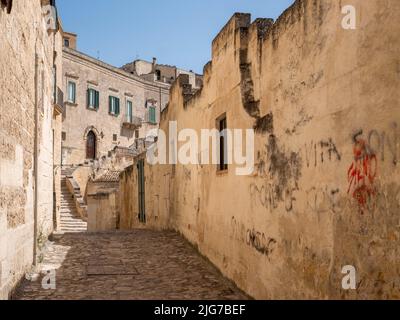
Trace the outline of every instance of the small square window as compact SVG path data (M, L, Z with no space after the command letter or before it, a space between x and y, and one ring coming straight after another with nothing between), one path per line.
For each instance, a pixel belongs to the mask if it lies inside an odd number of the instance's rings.
M117 142L118 137L117 134L114 134L113 137L113 142Z
M64 45L65 47L69 47L70 46L70 42L69 39L65 38L64 41Z
M66 141L66 132L62 132L62 141Z

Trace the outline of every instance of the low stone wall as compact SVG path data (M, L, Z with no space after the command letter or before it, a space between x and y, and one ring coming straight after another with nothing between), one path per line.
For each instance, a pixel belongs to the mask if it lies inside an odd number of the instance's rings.
M78 213L83 220L87 220L87 206L82 195L80 187L77 182L76 182L72 176L66 178L67 187L74 199L76 208Z
M88 194L88 232L114 231L118 229L118 194L117 189L113 191L105 192L99 192L92 194Z

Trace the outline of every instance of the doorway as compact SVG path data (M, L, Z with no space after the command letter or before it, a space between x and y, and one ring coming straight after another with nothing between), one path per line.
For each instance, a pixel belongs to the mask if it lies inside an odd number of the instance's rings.
M97 147L96 144L96 136L93 131L89 131L87 137L86 154L86 158L89 160L95 160L96 158Z

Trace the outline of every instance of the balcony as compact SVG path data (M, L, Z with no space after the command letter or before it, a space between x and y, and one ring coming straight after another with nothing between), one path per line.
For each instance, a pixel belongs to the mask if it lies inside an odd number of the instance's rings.
M142 125L142 119L138 117L132 116L126 116L122 125L123 127L131 130L135 130L141 127Z
M53 101L54 113L57 115L59 115L63 113L64 109L64 94L60 88L58 87L57 87L54 93Z

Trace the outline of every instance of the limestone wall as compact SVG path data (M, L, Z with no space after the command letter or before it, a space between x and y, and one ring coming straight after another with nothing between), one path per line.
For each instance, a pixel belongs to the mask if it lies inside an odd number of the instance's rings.
M0 97L0 299L6 299L16 284L33 263L34 247L38 248L53 230L53 136L52 132L53 110L53 54L56 50L54 33L48 31L48 16L42 12L41 1L13 1L12 11L8 15L2 5L0 12L0 88L1 92ZM34 218L35 206L37 210L36 225ZM37 136L37 146L35 149L35 136ZM37 176L35 185L35 162ZM35 186L38 191L35 197Z
M118 211L119 202L118 183L112 182L94 182L90 181L88 185L88 193L87 197L88 209L88 231L91 232L114 231L118 229L119 221L119 209Z
M164 107L168 101L169 85L165 84L147 82L140 78L113 67L73 50L64 48L63 58L64 86L66 93L68 80L77 83L76 104L67 103L63 121L63 130L66 134L66 139L62 142L63 156L63 165L76 165L83 164L86 160L86 136L89 130L93 130L97 139L97 159L99 159L117 146L128 147L135 143L135 129L124 128L122 123L126 122L127 112L126 104L129 99L133 104L133 115L145 120L139 131L139 137L143 138L150 129L158 127L146 122L146 102L150 99L157 101L157 119L160 119L160 106ZM100 92L100 106L98 111L87 108L87 90L90 87ZM109 114L109 95L120 98L120 115L116 117ZM114 142L114 134L117 138Z
M178 120L178 129L191 128L197 130L215 128L217 118L226 112L228 128L256 128L255 154L256 162L253 175L242 177L235 175L236 165L230 165L227 172L219 174L213 165L145 166L147 227L169 227L180 231L227 276L255 298L299 299L318 298L396 298L400 297L399 268L399 217L400 207L399 84L400 46L399 32L400 4L397 0L362 1L298 0L274 23L263 18L250 23L250 15L236 14L212 43L212 60L204 69L204 86L201 92L190 98L183 78L172 87L169 108L163 112L160 127L167 133L169 121ZM129 190L130 194L121 200L121 221L129 228L137 226L137 170L134 165L122 175L120 190ZM357 271L357 291L342 291L342 266L353 265ZM357 30L343 30L341 6L354 4L357 11Z

